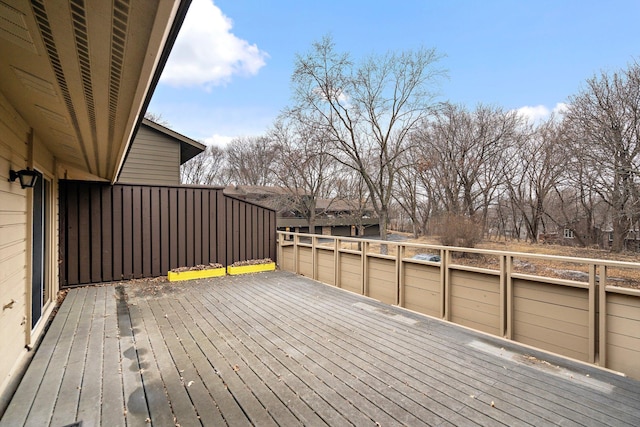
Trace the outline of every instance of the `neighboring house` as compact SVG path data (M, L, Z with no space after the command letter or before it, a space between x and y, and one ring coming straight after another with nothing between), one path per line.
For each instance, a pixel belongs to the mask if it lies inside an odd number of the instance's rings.
M316 203L315 229L310 232L316 234L343 236L374 236L379 235L379 222L371 206L362 206L356 201L333 199L318 199ZM278 230L305 233L309 233L309 222L300 205L305 196L302 192L297 196L290 190L282 187L270 186L238 186L232 185L225 188L225 194L273 209L277 210L277 217L276 221Z
M0 363L0 412L27 358L29 351L43 334L46 322L55 305L58 289L58 180L66 178L116 183L132 142L188 8L190 0L136 1L119 0L82 2L58 0L0 0ZM18 181L9 181L14 172L28 169L38 171L39 177L34 188L22 188Z
M628 231L624 239L623 248L628 251L640 252L640 228L636 228ZM602 238L602 244L605 248L610 249L613 244L613 229L614 228L610 227L601 233Z
M131 145L123 165L117 183L136 184L167 185L173 186L180 184L180 166L206 149L205 145L184 136L167 128L144 118Z

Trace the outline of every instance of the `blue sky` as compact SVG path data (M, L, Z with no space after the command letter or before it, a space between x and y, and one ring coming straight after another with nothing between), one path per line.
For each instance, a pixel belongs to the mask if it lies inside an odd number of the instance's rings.
M448 78L440 82L440 100L463 104L471 108L481 103L519 110L535 118L549 113L582 88L586 79L602 71L614 72L640 59L640 0L581 1L407 0L386 1L282 0L278 1L240 0L194 0L161 80L154 94L149 110L162 116L173 129L194 139L221 145L238 136L263 134L281 110L290 103L290 80L296 54L309 51L312 43L327 35L332 35L337 50L348 52L356 59L372 54L426 47L436 49L445 56L439 64L448 71Z

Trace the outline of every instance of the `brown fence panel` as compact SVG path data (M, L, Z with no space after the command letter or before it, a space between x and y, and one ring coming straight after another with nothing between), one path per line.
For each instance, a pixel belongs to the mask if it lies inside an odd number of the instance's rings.
M260 259L267 258L276 259L276 212L229 196L225 196L227 217L226 225L227 245L227 264L249 259Z
M276 216L275 211L224 195L221 188L193 187L167 187L132 185L111 185L106 183L60 180L60 287L164 275L171 268L216 262L227 266L236 261L261 258L276 258Z

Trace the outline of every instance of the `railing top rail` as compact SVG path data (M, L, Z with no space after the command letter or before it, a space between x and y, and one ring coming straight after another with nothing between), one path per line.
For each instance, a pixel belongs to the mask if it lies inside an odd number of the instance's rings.
M461 252L499 256L509 256L515 258L520 258L569 262L579 264L591 264L622 268L640 269L640 262L631 262L589 258L570 257L564 256L521 252L503 251L488 249L471 248L437 245L398 241L387 241L376 239L311 234L282 231L276 233L283 235L309 238L337 240L347 242L366 242L376 244L384 244L392 246L400 246L433 250L445 250L453 252Z

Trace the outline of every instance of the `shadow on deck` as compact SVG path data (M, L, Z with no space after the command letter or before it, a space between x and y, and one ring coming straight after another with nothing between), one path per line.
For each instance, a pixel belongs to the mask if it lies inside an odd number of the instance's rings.
M70 290L1 421L0 426L62 426L82 420L83 426L166 425L392 425L640 425L640 382L483 335L340 290L284 271L171 284L156 279Z

